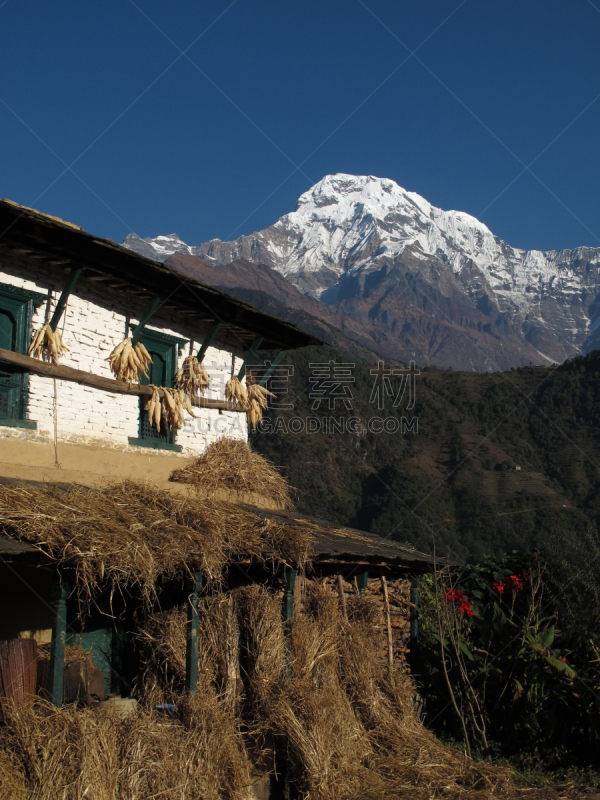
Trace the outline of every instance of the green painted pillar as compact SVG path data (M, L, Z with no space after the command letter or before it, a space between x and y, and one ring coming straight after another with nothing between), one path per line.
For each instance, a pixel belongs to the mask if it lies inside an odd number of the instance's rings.
M51 702L56 706L61 706L63 698L64 659L66 639L67 617L67 600L71 590L71 584L65 576L59 574L55 586L55 619L52 634L50 669L50 678Z
M294 590L297 573L296 568L285 567L284 580L284 587L282 613L285 637L286 639L286 650L288 662L288 675L291 671L291 664L293 653L291 636L293 621L294 599Z
M200 348L197 353L196 357L198 362L201 363L209 346L210 346L216 337L219 331L222 326L222 322L215 322L210 329L205 337L203 342Z
M203 582L203 576L201 572L195 572L193 578L189 583L190 592L188 598L186 637L186 689L191 693L195 693L197 689L198 673L198 642L199 622L198 601Z
M368 585L368 571L365 571L358 574L357 578L357 582L359 591L359 595L362 597L364 596Z
M246 369L249 363L252 364L252 359L258 359L257 350L260 346L264 338L263 336L257 336L251 345L245 356L244 361L239 371L237 376L240 381L242 380L246 373Z
M82 268L73 268L68 277L66 286L63 290L55 308L53 315L50 321L50 326L53 332L57 328L71 292L73 292L82 272Z

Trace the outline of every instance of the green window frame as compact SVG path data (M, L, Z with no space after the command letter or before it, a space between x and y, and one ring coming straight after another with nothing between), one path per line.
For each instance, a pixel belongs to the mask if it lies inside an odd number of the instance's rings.
M187 344L188 340L151 330L144 329L141 340L153 359L148 378L142 375L140 381L142 385L152 384L173 389L178 366L177 361L177 347L181 348ZM160 432L149 424L148 415L144 408L148 400L147 396L140 396L139 429L138 437L129 437L129 444L135 446L146 447L182 452L182 447L176 444L176 432L168 429L163 420ZM131 325L133 331L138 326Z
M31 339L33 314L36 308L47 302L48 296L41 293L0 283L0 348L26 355ZM20 427L35 430L38 422L26 419L29 397L29 374L21 368L0 362L0 426Z

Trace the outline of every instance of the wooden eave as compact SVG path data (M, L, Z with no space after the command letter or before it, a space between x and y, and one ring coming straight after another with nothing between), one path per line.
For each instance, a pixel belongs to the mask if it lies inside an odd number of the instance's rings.
M391 567L421 572L434 570L434 556L420 552L391 540L373 534L295 512L279 510L275 511L243 505L242 508L264 519L269 519L288 528L309 529L311 540L309 560L313 565L359 566L385 568ZM437 565L444 566L452 563L446 559L436 558Z
M233 504L238 508L263 519L268 519L293 531L294 527L309 533L310 539L308 562L313 570L319 567L357 567L362 565L369 570L402 570L419 573L434 571L434 559L431 555L425 554L391 540L352 528L347 528L331 522L290 511L264 509L245 504ZM0 485L42 487L52 487L55 491L66 492L72 484L60 483L43 483L36 481L17 479L0 476ZM38 549L29 544L13 540L0 533L0 555L3 542L7 548L13 546L29 553ZM257 559L240 556L235 561L239 564L263 563ZM437 567L454 563L438 557ZM262 556L268 560L275 554L265 551ZM103 492L99 487L86 487L92 492ZM186 502L194 503L195 499L191 497Z
M96 237L71 224L6 200L0 200L0 260L25 260L36 259L36 266L45 265L52 269L84 268L83 276L92 281L107 281L113 288L120 284L134 294L147 297L158 296L164 301L162 308L171 309L187 315L191 324L205 327L216 320L222 322L222 332L230 340L235 339L247 348L259 334L264 337L260 349L292 349L313 345L321 345L322 341L292 325L255 309L244 302L177 272L169 266L142 256L110 241Z

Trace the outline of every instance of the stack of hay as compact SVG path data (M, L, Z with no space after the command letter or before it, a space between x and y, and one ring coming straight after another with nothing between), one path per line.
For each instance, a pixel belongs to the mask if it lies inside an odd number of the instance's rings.
M415 685L403 669L390 670L374 645L374 631L381 626L381 601L374 594L363 598L315 580L306 581L303 601L294 616L291 638L287 638L282 624L280 588L251 585L224 591L220 580L224 570L242 554L297 563L308 557L309 535L231 505L208 499L188 500L132 482L100 491L74 487L65 492L24 487L0 487L0 525L6 535L29 542L71 570L81 594L90 599L107 585L120 592L136 590L144 601L138 611L135 645L141 667L134 691L139 705L127 718L69 705L57 709L43 702L10 710L0 730L0 798L47 800L123 800L131 798L257 800L252 788L253 774L279 770L283 759L303 800L362 800L501 799L559 800L555 792L530 790L524 795L509 770L473 761L443 744L424 728L414 707ZM224 484L235 491L259 490L285 507L291 506L288 487L271 466L255 462L243 442L217 444L179 477L210 494ZM158 576L182 578L201 568L208 582L199 602L200 630L197 695L185 694L186 608L160 609L156 589ZM156 713L161 704L169 704L169 716Z
M0 796L18 800L55 800L150 798L218 800L257 800L251 785L256 771L274 769L284 756L290 775L304 800L347 800L356 796L368 800L424 800L441 797L451 800L560 800L576 794L520 788L510 770L473 761L443 744L422 725L413 707L414 686L407 674L389 672L372 648L372 626L378 615L373 598L348 597L346 619L336 592L313 581L307 591L303 612L295 618L291 640L292 662L282 625L280 600L271 592L255 585L205 596L200 603L199 682L195 697L184 695L185 609L148 615L139 630L138 645L145 668L137 690L140 707L125 719L93 709L55 708L40 702L36 708L16 708L0 729ZM154 710L159 702L177 705L170 716L161 716Z
M210 446L204 454L188 467L174 471L170 477L170 481L192 485L200 495L221 499L227 498L234 502L250 502L254 505L276 509L293 509L293 504L290 494L290 486L268 460L252 450L246 441L223 438Z

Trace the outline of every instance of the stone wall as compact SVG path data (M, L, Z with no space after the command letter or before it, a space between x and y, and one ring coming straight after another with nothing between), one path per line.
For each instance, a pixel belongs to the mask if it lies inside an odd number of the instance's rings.
M109 446L127 450L140 450L129 445L128 438L139 436L139 397L111 393L72 382L30 374L27 418L37 422L37 432L22 434L32 438L54 439L56 413L56 433L59 441L104 443ZM128 335L128 324L137 322L147 301L135 295L128 295L126 287L119 291L81 278L58 325L69 352L61 358L61 364L109 378L113 378L107 359L112 350ZM182 446L182 456L200 455L209 444L225 435L246 440L247 436L247 423L245 414L214 409L196 409L196 420L189 417L185 427L176 434L176 443ZM48 295L48 301L37 309L33 321L33 328L38 330L50 316L60 295L67 273L57 268L50 272L32 263L0 263L0 283L36 291ZM223 399L225 383L230 377L233 358L236 373L242 363L241 348L236 356L228 349L221 348L217 339L215 345L208 348L204 360L211 382L207 397ZM178 353L180 366L185 356L189 355L192 340L196 352L206 331L193 329L179 323L174 311L169 317L160 311L147 327L189 341Z

